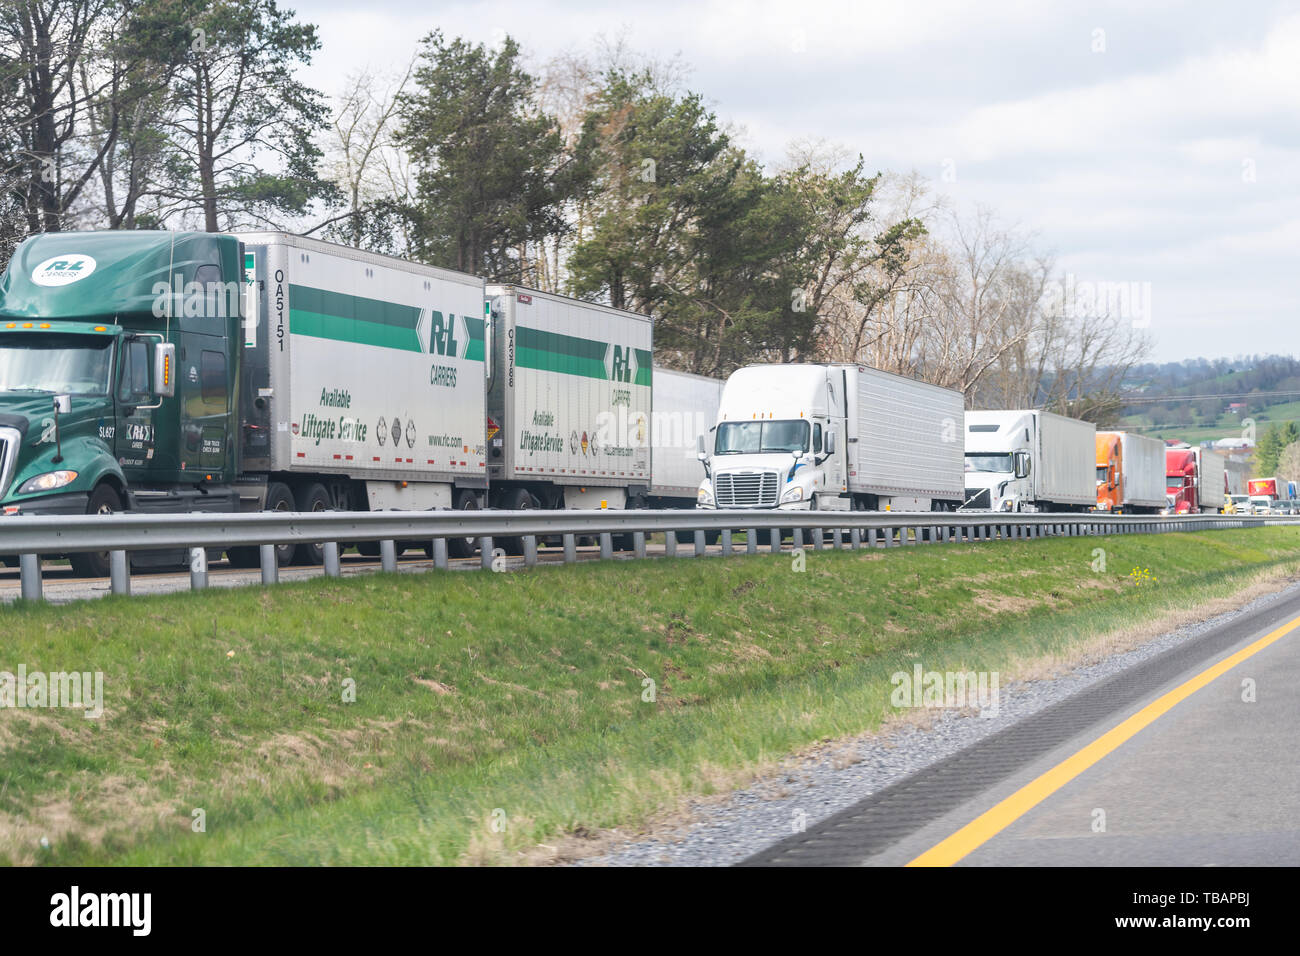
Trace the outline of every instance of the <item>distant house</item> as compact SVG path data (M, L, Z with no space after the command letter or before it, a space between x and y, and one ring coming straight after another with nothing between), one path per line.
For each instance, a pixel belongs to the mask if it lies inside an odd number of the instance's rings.
M1244 438L1233 438L1231 437L1218 440L1213 443L1215 448L1235 449L1240 450L1249 449L1253 448L1253 443Z
M1229 403L1228 408L1229 412L1235 414L1240 414L1244 411L1246 407L1245 403Z

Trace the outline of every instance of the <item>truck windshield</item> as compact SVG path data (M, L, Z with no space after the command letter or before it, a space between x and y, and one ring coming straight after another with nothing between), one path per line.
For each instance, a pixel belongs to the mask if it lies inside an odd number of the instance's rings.
M758 421L722 423L718 426L715 450L717 455L768 453L789 453L807 450L810 430L807 421L800 420L778 421Z
M107 395L109 391L112 339L108 337L56 334L50 335L20 333L0 335L0 392L41 392L86 395Z
M1096 481L1100 483L1107 482L1109 475L1109 467L1104 465L1099 465L1096 469Z
M967 453L965 457L965 473L1011 473L1013 469L1011 453L999 454Z
M1183 476L1167 476L1167 490L1176 492L1182 490L1184 486L1184 480Z

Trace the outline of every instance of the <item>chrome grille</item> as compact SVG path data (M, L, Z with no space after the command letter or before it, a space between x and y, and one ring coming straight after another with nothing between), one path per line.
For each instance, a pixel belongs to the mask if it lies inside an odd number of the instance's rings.
M769 507L776 506L779 486L777 473L768 471L719 472L715 482L715 499L718 508L739 507Z

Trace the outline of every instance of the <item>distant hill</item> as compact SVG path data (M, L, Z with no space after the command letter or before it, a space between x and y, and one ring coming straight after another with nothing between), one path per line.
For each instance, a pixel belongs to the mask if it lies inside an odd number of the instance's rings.
M1192 444L1242 435L1244 419L1254 419L1258 433L1274 422L1300 421L1300 360L1287 356L1270 355L1211 360L1199 359L1177 363L1147 364L1135 367L1125 383L1126 392L1135 399L1121 410L1121 427L1162 438L1177 438Z

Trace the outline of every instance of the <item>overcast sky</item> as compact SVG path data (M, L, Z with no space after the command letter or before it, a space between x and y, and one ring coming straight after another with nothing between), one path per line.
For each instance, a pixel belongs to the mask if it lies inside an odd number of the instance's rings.
M404 64L428 30L490 43L509 31L536 63L562 52L592 50L597 34L624 35L631 48L665 59L679 53L691 68L687 86L704 95L721 120L743 128L742 145L766 162L779 162L792 139L826 139L863 154L872 170L918 171L962 210L981 202L1029 232L1077 282L1150 283L1149 329L1157 361L1300 350L1300 3L1144 3L979 2L714 2L430 2L426 0L284 0L321 31L322 50L304 78L333 95L354 67L385 69Z

